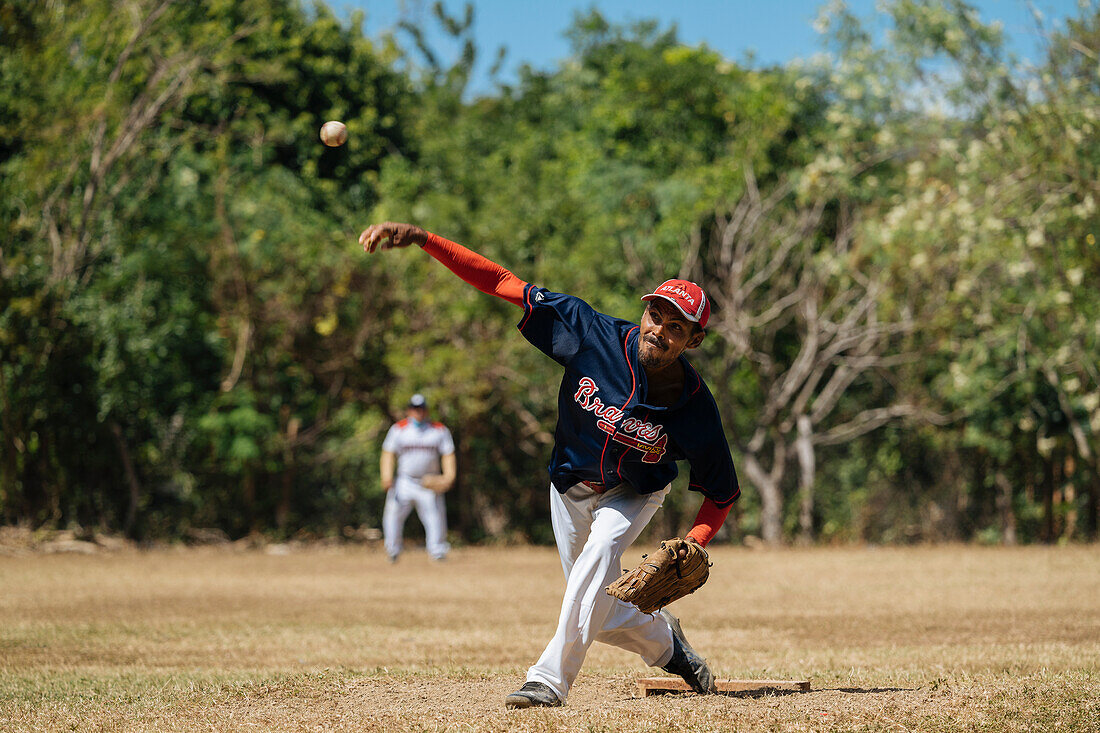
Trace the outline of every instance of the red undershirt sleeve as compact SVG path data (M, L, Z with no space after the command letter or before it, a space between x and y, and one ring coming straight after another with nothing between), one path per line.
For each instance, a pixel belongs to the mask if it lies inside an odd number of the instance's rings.
M693 528L689 531L687 536L695 540L704 547L712 540L730 512L733 503L724 508L720 507L710 498L705 498L696 517Z
M427 239L422 248L463 280L485 293L499 297L515 305L522 307L525 282L503 267L461 245L429 232Z

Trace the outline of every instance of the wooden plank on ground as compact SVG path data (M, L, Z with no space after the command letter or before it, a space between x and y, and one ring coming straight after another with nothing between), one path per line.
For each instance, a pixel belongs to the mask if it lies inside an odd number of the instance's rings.
M811 687L809 680L756 680L734 679L718 679L716 683L719 693L758 693L770 691L784 691L805 692L810 691ZM665 677L637 678L637 683L639 695L644 697L669 692L688 692L692 690L687 682L679 678Z

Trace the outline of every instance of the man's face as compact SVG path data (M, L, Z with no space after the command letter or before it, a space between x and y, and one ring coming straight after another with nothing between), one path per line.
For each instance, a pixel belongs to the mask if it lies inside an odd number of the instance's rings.
M704 334L675 307L664 299L656 298L649 301L641 319L639 347L639 359L644 368L658 370L667 366L673 362L688 348L695 348L702 342Z
M428 411L426 407L409 407L407 412L409 417L414 420L419 422L423 422L427 421Z

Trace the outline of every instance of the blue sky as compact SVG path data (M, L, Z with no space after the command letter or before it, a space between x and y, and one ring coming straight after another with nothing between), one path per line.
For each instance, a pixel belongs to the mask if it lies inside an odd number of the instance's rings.
M621 23L642 19L657 19L664 28L675 22L681 42L694 46L703 42L732 61L745 62L751 52L755 65L782 64L796 58L808 58L822 49L812 25L823 0L597 0L475 0L475 34L480 55L472 87L477 94L493 91L487 72L498 47L506 46L508 53L499 77L503 82L514 82L517 70L524 62L541 69L551 69L569 53L569 45L563 34L575 15L596 6L609 21ZM434 0L328 0L337 13L357 8L365 11L364 33L373 37L393 28L402 18L432 29L435 25L430 10ZM1040 38L1025 0L971 0L983 21L1001 20L1014 52L1024 58L1035 58ZM1048 27L1078 15L1078 0L1032 0ZM875 13L876 0L848 0L849 7L860 17L869 17ZM445 5L452 14L462 11L464 0L445 0ZM435 39L446 60L448 48Z

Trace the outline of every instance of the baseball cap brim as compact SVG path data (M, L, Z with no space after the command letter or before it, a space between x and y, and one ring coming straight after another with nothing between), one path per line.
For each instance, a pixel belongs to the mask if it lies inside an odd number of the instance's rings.
M673 305L687 320L700 326L701 329L705 330L700 324L700 320L684 310L682 306L677 301L662 294L651 293L641 297L641 300L648 301L659 298Z

